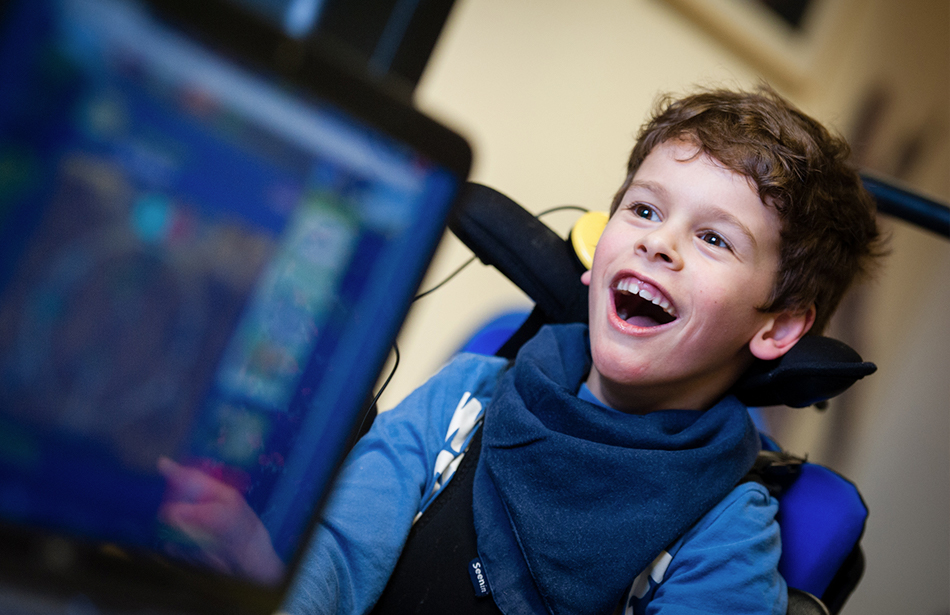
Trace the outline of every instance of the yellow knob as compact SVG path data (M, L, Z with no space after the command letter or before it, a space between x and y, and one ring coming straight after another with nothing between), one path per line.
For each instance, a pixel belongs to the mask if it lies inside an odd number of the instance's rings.
M587 269L591 268L594 254L598 241L606 225L609 218L605 212L597 211L592 211L586 213L578 219L571 231L570 236L573 247L580 261Z

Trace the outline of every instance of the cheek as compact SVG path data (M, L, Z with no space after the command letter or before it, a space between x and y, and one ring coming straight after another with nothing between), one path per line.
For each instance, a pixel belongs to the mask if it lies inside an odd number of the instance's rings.
M733 335L737 329L743 328L743 324L751 322L758 314L756 308L759 304L754 301L754 295L758 295L757 289L747 285L740 285L733 288L719 287L711 288L707 287L697 295L697 301L694 307L694 312L711 338L727 337Z
M707 271L693 278L694 283L698 289L697 296L706 306L712 309L742 309L744 314L762 304L771 292L771 284L763 270L750 269L738 272Z
M704 343L712 347L720 345L724 348L731 348L737 340L747 341L745 337L750 337L753 331L757 328L761 315L756 308L758 304L753 303L752 296L718 295L710 298L699 308L703 316L700 327L703 332Z
M616 226L616 221L612 218L598 238L593 259L595 269L598 261L605 262L613 258L617 251L622 247L624 239L622 234Z

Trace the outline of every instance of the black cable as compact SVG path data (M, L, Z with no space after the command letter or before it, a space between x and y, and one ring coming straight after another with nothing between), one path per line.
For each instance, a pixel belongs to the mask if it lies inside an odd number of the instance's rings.
M370 407L375 406L378 400L387 387L394 375L399 364L400 358L400 354L395 340L392 345L395 356L394 364L389 374L370 404Z
M476 259L476 257L472 256L444 279L433 287L421 293L414 297L413 302L426 296L442 287ZM534 216L539 219L543 216L560 211L569 210L588 212L589 210L580 206L574 205L557 206L541 212Z
M535 218L539 219L543 216L560 211L567 210L579 211L586 213L590 211L589 209L580 206L574 205L563 205L561 206L557 206L541 212L536 215Z
M476 259L477 257L473 255L441 281L431 288L415 296L412 301L413 303L418 300L434 292L443 286L456 276ZM395 362L390 372L382 386L373 398L372 405L375 405L379 398L385 390L393 377L399 364L400 355L395 341L392 346L395 353ZM561 206L556 206L536 214L535 218L539 219L543 216L560 211L571 210L575 211L588 212L589 210L580 206L574 205L563 205Z
M414 297L413 302L426 296L440 288L457 275L466 267L474 261L477 257L473 256L451 273L444 279L433 287L421 293Z

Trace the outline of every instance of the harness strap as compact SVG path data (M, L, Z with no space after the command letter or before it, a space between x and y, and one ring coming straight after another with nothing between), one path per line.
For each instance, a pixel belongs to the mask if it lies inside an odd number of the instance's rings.
M783 450L774 451L762 450L758 454L752 469L739 483L756 482L765 486L773 497L779 498L791 485L798 477L806 460Z
M479 583L477 573L473 566L478 557L472 505L473 481L480 452L482 430L479 428L452 479L414 525L392 575L382 595L371 613L375 615L414 613L421 615L443 615L447 613L462 615L496 615L502 613Z

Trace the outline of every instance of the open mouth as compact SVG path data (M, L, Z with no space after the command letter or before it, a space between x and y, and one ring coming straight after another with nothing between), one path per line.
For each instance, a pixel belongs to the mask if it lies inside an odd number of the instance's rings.
M617 282L613 290L615 310L619 318L632 325L640 327L653 327L670 323L676 319L677 315L676 310L667 297L655 287L633 277L628 277Z

